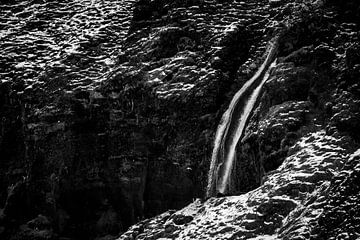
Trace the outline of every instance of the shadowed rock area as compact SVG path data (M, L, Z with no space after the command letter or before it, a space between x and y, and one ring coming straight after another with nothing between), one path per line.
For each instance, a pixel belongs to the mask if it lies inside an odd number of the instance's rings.
M31 0L0 1L0 239L245 239L359 239L358 175L360 114L359 72L360 68L360 7L358 1L264 0L187 0L91 1L81 0L53 1ZM237 161L233 171L238 188L234 196L204 199L205 190L216 128L232 97L257 70L264 60L268 42L274 37L279 37L278 63L265 84L236 151Z

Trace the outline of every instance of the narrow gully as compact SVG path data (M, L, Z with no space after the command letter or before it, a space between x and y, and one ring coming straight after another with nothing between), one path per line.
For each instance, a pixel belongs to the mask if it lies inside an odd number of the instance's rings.
M270 42L267 56L263 63L253 77L247 81L239 91L234 96L228 108L223 115L218 127L216 134L209 172L206 196L211 197L219 194L222 195L228 195L235 191L236 187L232 180L232 173L234 164L236 161L236 147L242 136L248 120L255 106L262 87L269 77L271 69L276 65L276 60L274 60L277 50L277 37Z

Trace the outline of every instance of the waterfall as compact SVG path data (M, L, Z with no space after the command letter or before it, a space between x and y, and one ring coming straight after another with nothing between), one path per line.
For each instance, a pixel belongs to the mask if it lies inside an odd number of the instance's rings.
M236 161L236 147L241 137L246 126L247 121L250 116L255 105L258 97L261 91L262 87L269 77L270 71L276 64L276 60L274 60L277 50L277 38L271 42L267 56L263 63L251 79L247 81L239 91L234 96L228 108L223 115L218 127L216 134L209 173L207 192L207 197L211 197L218 193L223 194L227 194L234 191L235 186L233 185L231 176L234 164Z

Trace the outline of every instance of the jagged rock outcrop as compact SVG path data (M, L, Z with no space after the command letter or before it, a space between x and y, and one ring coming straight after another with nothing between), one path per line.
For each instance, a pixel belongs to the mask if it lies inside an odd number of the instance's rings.
M279 62L265 86L258 106L249 122L245 135L238 147L238 159L234 170L239 189L239 196L212 198L204 202L196 201L187 207L177 212L169 212L154 218L140 222L118 239L154 239L158 238L179 239L354 239L359 237L356 208L350 212L350 206L356 206L356 180L357 172L355 155L351 155L358 147L357 119L358 105L356 72L357 46L359 26L355 21L358 17L358 3L341 4L335 1L318 2L299 5L303 8L299 15L289 21L288 27L282 33L280 40ZM173 220L179 216L189 220L180 224ZM285 3L278 1L271 6L280 6ZM349 22L341 23L345 19L353 19Z
M273 36L280 35L278 63L264 87L261 99L248 124L245 136L238 148L237 179L242 195L195 202L178 212L169 211L131 227L120 239L144 239L171 238L246 239L264 235L292 240L296 237L320 239L349 235L351 239L356 235L356 211L342 215L341 221L323 221L345 211L346 207L332 208L341 202L350 202L350 206L356 206L356 191L351 186L356 185L356 157L349 157L358 147L359 135L359 25L359 6L356 1L232 1L199 0L183 1L142 1L63 2L40 1L36 4L20 1L0 5L3 29L0 38L0 130L0 238L25 239L115 239L132 224L171 209L181 209L195 198L203 197L215 130L222 114L232 97L263 61L266 44ZM344 166L349 175L340 174L339 180L333 180ZM337 194L338 189L344 193L341 199Z
M312 239L330 239L343 238L354 239L358 237L359 233L359 201L358 197L359 191L359 151L356 151L351 157L342 170L339 175L334 178L330 186L327 198L324 204L324 211L320 216L317 222L313 223L315 225L312 229Z
M313 202L325 198L332 178L349 158L349 153L342 147L347 145L347 139L338 139L326 135L324 131L319 131L301 139L297 144L290 148L290 152L280 168L268 173L260 187L254 190L238 196L211 198L205 202L198 200L178 212L169 212L152 219L143 221L133 227L119 239L155 239L159 238L180 239L249 239L259 237L263 239L279 239L288 237L285 233L292 234L287 240L302 234L308 239L311 230L307 221L317 218L321 212L321 208ZM175 220L180 216L188 221L179 223ZM301 218L303 213L307 213L307 218ZM311 207L313 211L305 211ZM297 225L292 223L298 219Z

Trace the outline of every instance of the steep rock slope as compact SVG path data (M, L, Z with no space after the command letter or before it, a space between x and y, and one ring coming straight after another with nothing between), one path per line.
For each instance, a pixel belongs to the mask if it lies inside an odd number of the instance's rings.
M0 73L1 77L0 92L0 154L1 158L0 175L0 203L1 207L0 228L0 239L30 239L49 239L61 237L87 239L108 234L116 234L134 222L142 215L141 197L137 197L137 191L131 194L124 193L125 189L120 183L119 175L136 161L136 157L111 157L110 153L119 149L118 142L108 140L111 130L109 108L106 99L92 98L99 95L92 92L114 67L122 48L122 43L130 26L134 1L28 1L18 0L16 1L1 1L0 6L1 23L0 46ZM114 138L127 135L117 131L115 125ZM139 181L135 183L143 189L143 183Z
M123 235L119 239L280 239L357 239L360 235L357 229L358 222L356 181L357 177L357 153L353 154L358 147L359 99L358 89L359 57L358 53L359 27L357 22L359 18L359 4L353 1L342 3L340 1L308 2L303 1L299 13L289 20L281 33L278 59L279 63L264 88L263 94L246 130L246 134L238 146L237 164L234 169L239 192L239 196L211 198L204 202L198 200L178 212L170 211L151 219L140 222ZM276 0L276 5L291 6L296 9L296 4ZM238 72L245 71L241 65Z
M266 235L263 239L275 239L285 235L286 231L276 233L281 227L286 228L292 227L290 233L292 237L309 234L308 221L320 215L319 207L313 202L320 196L324 196L332 177L348 159L348 154L342 146L346 141L327 136L324 132L320 131L303 138L290 149L290 153L279 169L268 174L259 188L242 195L229 197L211 198L203 203L198 200L181 210L172 214L167 213L153 219L144 221L132 228L127 234L123 235L120 239L156 239L162 237L173 239L248 239ZM307 218L303 218L301 222L294 226L291 222L304 212L305 207L313 206L314 210L307 212ZM302 231L295 232L298 227Z
M255 12L269 6L265 3L237 3L236 12L228 3L204 2L200 1L169 4L158 1L137 3L129 35L126 41L122 39L126 33L133 2L129 1L122 2L68 1L62 4L45 1L15 1L2 4L2 28L1 85L1 196L1 236L8 239L11 235L15 239L64 237L85 239L118 233L145 216L152 216L170 208L181 208L193 199L202 195L206 178L208 154L211 149L211 135L216 125L217 111L225 99L223 94L229 91L238 67L251 56L260 56L266 40L260 41L251 48L249 41L261 39L261 26L256 26L256 20L267 18ZM245 28L243 23L254 23L254 36L248 36L252 31ZM200 25L193 27L198 19ZM262 15L268 12L261 10Z
M1 65L1 130L0 233L2 238L25 239L52 239L61 238L80 239L107 238L111 239L144 217L150 217L169 209L180 209L197 197L203 197L215 130L222 114L236 91L251 77L263 60L267 43L273 36L280 35L279 64L266 84L259 104L250 121L244 138L238 148L238 163L236 167L240 196L212 199L204 203L196 202L177 213L171 211L150 220L145 220L132 228L120 238L201 238L226 239L249 238L264 234L292 239L294 235L318 238L343 234L340 230L326 231L334 225L317 220L337 213L329 209L322 213L323 205L336 206L336 190L338 185L347 192L343 200L355 193L335 181L329 183L346 162L350 163L356 158L348 156L357 148L359 123L358 84L359 63L358 46L358 4L354 1L219 1L194 0L184 1L141 0L137 1L67 1L61 6L49 1L17 1L0 5L4 11ZM350 223L348 233L356 235ZM356 211L343 219L356 216ZM27 30L30 36L21 36ZM30 43L35 38L35 48ZM34 15L33 8L39 9Z

